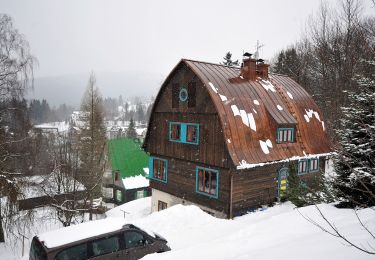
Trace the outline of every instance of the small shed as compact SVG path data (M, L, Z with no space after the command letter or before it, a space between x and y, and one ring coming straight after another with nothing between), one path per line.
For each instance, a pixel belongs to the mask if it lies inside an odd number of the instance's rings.
M141 149L141 145L138 139L126 138L122 138L120 139L115 139L109 140L108 146L109 152L109 160L111 168L110 171L110 180L104 184L104 196L107 202L112 202L116 204L121 204L136 199L146 197L152 195L149 186L149 181L146 177L148 173L148 166L149 156Z

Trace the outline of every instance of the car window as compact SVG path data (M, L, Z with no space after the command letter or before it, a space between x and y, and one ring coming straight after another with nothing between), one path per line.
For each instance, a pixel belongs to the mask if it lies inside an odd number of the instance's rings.
M145 244L145 237L140 232L134 231L128 231L124 233L125 243L126 248L131 248L141 246Z
M83 260L87 259L87 247L86 243L83 244L71 247L62 251L57 255L55 259L58 260Z
M32 241L31 247L30 250L30 254L29 256L30 260L43 260L47 259L46 257L46 253L44 249L40 243L35 237Z
M119 251L120 249L119 237L117 236L113 236L111 237L97 240L92 242L92 248L93 256L97 256L114 252Z

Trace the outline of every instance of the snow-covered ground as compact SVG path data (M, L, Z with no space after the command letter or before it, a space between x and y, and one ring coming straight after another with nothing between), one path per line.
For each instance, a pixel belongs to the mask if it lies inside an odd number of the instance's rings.
M373 256L363 253L349 246L342 241L327 234L303 218L301 214L325 225L314 206L305 207L298 210L290 203L286 203L230 220L218 219L213 217L194 206L177 205L162 211L150 214L150 198L136 200L115 208L106 213L107 217L115 222L125 217L124 222L131 223L147 230L151 230L160 234L168 240L172 250L167 253L147 255L144 259L273 259L305 260L312 259L347 260L373 259ZM338 209L330 205L323 204L318 206L326 216L338 227L341 232L358 245L375 247L375 241L360 225L353 211L346 209ZM370 230L375 231L375 211L371 209L365 209L358 212L362 220ZM0 259L18 259L1 255L2 248L0 246Z

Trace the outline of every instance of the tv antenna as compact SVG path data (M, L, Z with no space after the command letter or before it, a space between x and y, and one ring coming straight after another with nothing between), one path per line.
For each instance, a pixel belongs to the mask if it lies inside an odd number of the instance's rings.
M258 39L257 42L255 46L256 52L255 50L254 57L256 59L260 58L259 57L259 53L260 49L264 47L265 45L260 43L260 42Z

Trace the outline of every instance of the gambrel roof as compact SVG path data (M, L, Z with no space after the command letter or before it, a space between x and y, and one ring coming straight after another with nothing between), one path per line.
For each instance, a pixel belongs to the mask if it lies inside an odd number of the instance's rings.
M244 79L240 74L240 69L211 63L182 59L171 73L167 80L180 65L185 64L197 75L204 85L215 106L220 119L224 137L230 157L237 168L246 168L265 163L312 155L328 154L331 150L324 123L322 113L310 95L298 84L290 78L286 76L269 74L269 80L258 78L254 81ZM277 128L296 127L295 142L291 143L276 143ZM145 140L147 143L148 133Z

